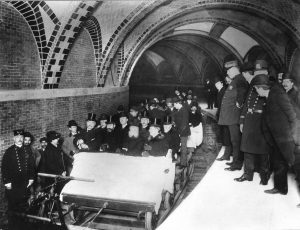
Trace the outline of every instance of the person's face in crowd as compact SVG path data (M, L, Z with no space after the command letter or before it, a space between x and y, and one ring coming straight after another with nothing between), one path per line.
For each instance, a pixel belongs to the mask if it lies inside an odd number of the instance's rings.
M237 67L232 67L227 70L227 74L230 79L232 79L238 74L238 70Z
M124 126L127 124L128 120L128 118L126 117L120 117L120 123L123 127Z
M286 92L287 92L293 88L294 83L289 79L284 79L282 83L283 86Z
M175 90L175 94L177 95L181 95L180 94L179 90Z
M186 92L182 92L182 96L185 97L187 95Z
M41 148L44 149L45 149L48 143L46 141L42 141L40 144Z
M282 84L283 83L282 76L283 78L283 73L279 73L278 76L278 83Z
M174 106L178 111L181 107L181 104L177 102L175 104L174 102Z
M25 146L29 146L31 143L31 138L29 137L24 137L24 144Z
M149 129L150 136L155 137L159 134L160 128L155 126L151 126Z
M94 127L95 129L96 123L97 122L93 121L87 120L89 121L86 122L87 126L87 130L92 130Z
M52 145L57 146L59 141L59 138L57 138L51 141L51 143Z
M130 115L133 117L137 117L138 115L138 111L134 110L135 109L130 109Z
M70 132L74 134L77 133L77 126L73 126L69 127Z
M255 86L255 88L257 92L260 97L267 97L267 90L263 89L263 87Z
M194 113L197 111L197 107L196 106L192 106L191 108L191 112Z
M114 130L115 126L115 124L114 123L111 123L107 124L107 131L110 132Z
M229 76L226 76L225 80L228 85L232 82L232 79L229 78Z
M131 139L131 137L136 138L140 137L139 136L139 127L137 126L130 126L129 129L128 135Z
M100 125L103 129L104 128L107 126L107 120L100 120Z
M220 81L219 81L215 83L215 86L219 92L222 88L223 86L223 83Z
M171 102L169 102L166 104L169 109L172 109L173 107L173 103Z
M171 130L172 126L172 124L164 124L163 126L165 134L166 133L167 133Z
M149 119L147 118L141 118L141 123L143 127L147 127L149 123Z
M14 136L14 144L18 146L22 146L23 145L24 137L23 135L16 135L18 136Z
M242 72L243 77L245 78L248 83L250 83L251 79L252 81L253 75L248 71L244 72Z

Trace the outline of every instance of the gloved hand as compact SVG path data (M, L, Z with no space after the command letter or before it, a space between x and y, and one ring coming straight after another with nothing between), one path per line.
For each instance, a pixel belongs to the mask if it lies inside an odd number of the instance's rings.
M34 180L32 179L30 179L28 183L27 188L28 188L33 184Z
M8 183L4 185L7 190L11 190L12 186L12 184L10 183Z

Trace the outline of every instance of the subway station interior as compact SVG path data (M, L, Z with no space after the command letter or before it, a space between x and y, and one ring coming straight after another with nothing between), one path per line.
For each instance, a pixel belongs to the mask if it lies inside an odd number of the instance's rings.
M8 1L0 0L0 187L0 230L87 229L136 230L140 229L179 230L270 230L300 230L300 92L300 1L296 0L122 0ZM22 158L26 160L25 168L30 167L26 157L7 151L16 144L16 137L23 136L23 131L31 133L31 149L40 149L43 137L47 138L48 146L57 136L70 137L71 119L79 127L86 129L88 121L99 119L105 114L107 123L112 123L112 118L122 106L126 118L130 117L132 109L138 112L138 122L150 115L149 108L153 105L166 109L169 98L175 108L172 126L175 130L182 124L175 119L181 108L192 108L194 104L187 106L190 95L201 118L201 141L193 147L188 159L188 166L182 165L184 138L190 138L193 132L188 128L189 135L179 134L180 149L168 161L170 147L163 157L144 157L143 152L152 150L146 142L138 157L127 154L128 148L122 148L117 154L108 153L100 147L95 151L84 151L74 144L78 151L72 158L73 171L66 175L43 171L39 176L38 165L34 170L33 184L29 183L23 195L27 198L26 206L16 210L17 203L11 201L15 183L7 180L5 168L12 172L16 165L21 173ZM264 156L268 163L267 181L263 182L261 175L262 161L256 154L236 146L233 132L239 135L240 141L261 147L262 143L252 144L256 134L256 126L269 149ZM260 118L249 128L240 120L233 124L220 121L223 113L227 120L237 114L247 120L248 115L257 113ZM60 181L68 182L57 194L55 189L34 191L38 183L50 179L55 181L54 186L59 187ZM233 68L248 87L243 94L239 91L242 83L234 83L237 78L230 75ZM217 82L227 87L218 107ZM290 82L297 102L291 100L284 84L285 80ZM225 97L235 97L232 110L228 109L225 116ZM226 147L222 140L228 137L233 155L225 159ZM239 166L234 167L226 164L236 160L237 150L243 159ZM285 187L280 191L278 175L284 170ZM249 156L254 162L251 176L246 178ZM257 95L254 107L250 108L252 94ZM164 124L172 124L169 120L162 122L167 116L161 119L160 133ZM157 119L150 120L149 127L157 127ZM9 154L17 157L16 162L7 160ZM246 72L251 74L252 81L243 76ZM174 91L186 92L184 96L178 96ZM262 101L262 109L253 108ZM16 171L16 181L23 180ZM222 126L229 126L227 135ZM25 225L11 224L15 220ZM232 126L238 127L238 131L233 131ZM251 131L246 138L247 128ZM248 63L253 63L250 71ZM272 140L268 142L267 133Z

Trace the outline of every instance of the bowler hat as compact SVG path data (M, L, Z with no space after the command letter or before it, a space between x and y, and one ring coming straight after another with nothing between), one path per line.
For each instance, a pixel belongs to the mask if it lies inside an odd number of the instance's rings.
M294 79L291 75L290 73L284 73L282 77L282 80L288 79L293 81Z
M47 141L50 142L56 139L59 139L61 136L58 132L54 131L49 131L46 133Z
M46 141L47 143L47 138L46 137L42 137L43 138L40 138L39 142L42 143L40 142Z
M96 114L92 113L88 113L88 116L87 121L95 121L96 123Z
M123 105L119 105L117 109L117 111L124 111L125 110Z
M69 127L74 126L78 126L78 125L75 120L71 120L69 121L67 126Z
M14 135L14 136L23 135L24 137L24 129L18 129L13 131Z
M268 75L264 74L258 74L260 75L256 75L252 80L251 83L253 86L262 85L269 86L270 84L269 78Z

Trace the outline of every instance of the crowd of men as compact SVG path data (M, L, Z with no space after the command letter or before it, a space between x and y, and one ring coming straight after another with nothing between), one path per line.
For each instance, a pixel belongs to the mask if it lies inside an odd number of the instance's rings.
M226 82L218 81L214 84L218 90L217 103L219 108L217 114L218 123L222 132L222 142L225 147L225 154L216 160L222 161L230 159L230 155L232 155L233 161L225 163L230 167L224 169L230 171L241 170L244 164L244 171L240 178L235 178L236 182L252 181L254 172L259 172L261 185L267 185L272 171L274 174L274 188L264 191L268 194L280 194L284 195L288 193L288 188L287 175L289 170L295 173L297 182L300 186L300 145L300 134L299 130L300 116L300 95L295 85L295 81L289 73L280 74L278 78L270 77L268 71L268 63L264 60L258 60L254 63L246 62L240 67L235 59L228 59L224 62L227 73Z
M69 176L73 167L74 155L80 152L105 152L116 153L133 156L166 156L171 158L177 165L179 171L186 168L193 152L202 143L202 118L200 105L190 90L185 94L176 89L173 96L160 101L156 98L129 107L129 112L125 112L124 106L120 105L114 115L101 114L98 119L95 113L89 113L86 122L86 127L81 128L75 120L70 120L67 124L68 136L62 138L60 133L53 130L46 133L46 137L40 138L40 147L37 149L33 147L34 138L30 133L20 129L14 131L14 145L8 148L3 157L1 168L6 195L8 201L9 229L25 229L24 221L12 214L25 212L28 205L28 199L46 188L47 192L54 192L59 194L65 183L59 183L52 187L56 179L39 177L36 175L39 173ZM56 188L51 191L50 188Z

